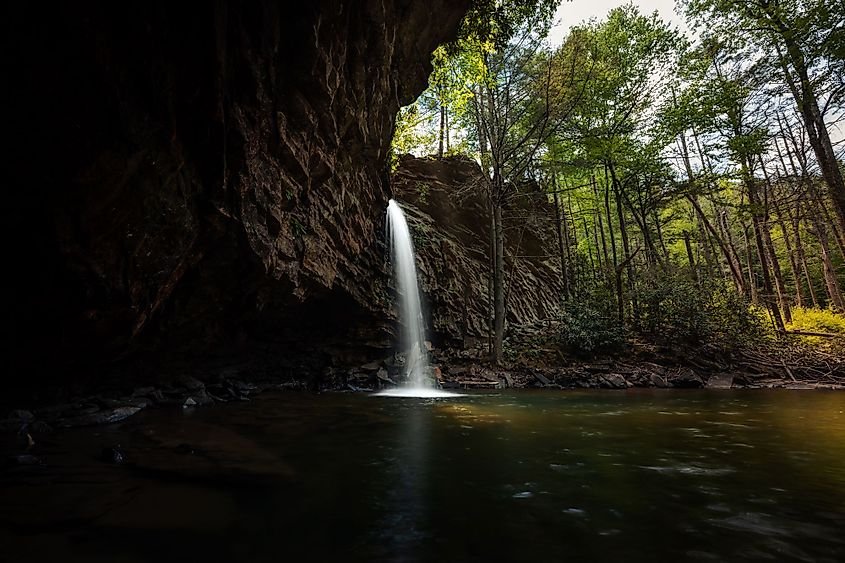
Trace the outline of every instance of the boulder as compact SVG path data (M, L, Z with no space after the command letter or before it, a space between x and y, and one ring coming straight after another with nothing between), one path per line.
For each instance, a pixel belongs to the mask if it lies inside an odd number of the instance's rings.
M672 387L679 388L700 388L704 386L704 382L702 378L691 369L681 367L675 373L670 375L669 382Z
M622 375L613 373L609 373L599 376L598 380L600 387L612 389L627 389L630 385L626 379Z
M535 369L531 371L532 376L536 379L539 384L543 386L548 386L551 382L547 377Z
M669 384L665 377L661 375L652 372L649 376L649 380L651 384L655 387L662 388L668 388Z
M193 377L188 375L181 375L177 380L177 384L183 387L189 391L197 391L205 387L204 383Z
M713 374L707 379L706 388L711 389L729 389L732 387L734 378L733 374L727 373Z

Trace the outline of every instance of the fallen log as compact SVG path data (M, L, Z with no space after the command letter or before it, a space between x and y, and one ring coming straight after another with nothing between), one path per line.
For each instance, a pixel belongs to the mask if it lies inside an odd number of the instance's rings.
M792 330L786 330L785 333L788 334L793 334L803 336L812 336L828 338L840 338L845 339L845 334L831 333L808 331L794 329Z

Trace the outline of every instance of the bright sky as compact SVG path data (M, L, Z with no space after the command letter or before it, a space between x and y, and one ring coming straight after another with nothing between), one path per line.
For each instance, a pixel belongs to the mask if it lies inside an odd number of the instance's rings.
M570 28L594 17L598 19L603 19L611 9L627 4L628 0L562 0L555 16L556 23L549 34L549 40L553 46L561 45L564 37ZM685 31L687 30L683 18L674 12L675 0L634 0L633 3L638 6L641 12L649 14L657 10L661 18L672 23Z

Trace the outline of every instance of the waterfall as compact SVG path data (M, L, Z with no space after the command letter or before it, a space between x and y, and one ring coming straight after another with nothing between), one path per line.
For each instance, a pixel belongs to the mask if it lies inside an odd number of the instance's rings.
M386 237L389 244L390 257L393 267L399 301L398 306L400 325L400 346L405 354L405 367L407 382L404 387L383 391L378 395L387 396L420 397L450 397L459 395L439 390L434 388L428 361L428 351L425 344L425 333L423 316L419 291L412 237L403 212L395 200L391 199L388 205L386 217Z
M409 386L418 389L431 387L429 376L427 350L425 346L424 325L416 269L413 241L403 211L396 201L391 199L388 205L386 217L386 232L390 247L390 255L394 270L396 286L399 297L399 314L401 329L400 344L405 353L405 366Z

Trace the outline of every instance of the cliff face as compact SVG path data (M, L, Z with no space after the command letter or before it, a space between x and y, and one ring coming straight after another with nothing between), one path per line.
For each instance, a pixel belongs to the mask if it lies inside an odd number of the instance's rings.
M414 236L421 287L428 302L432 332L438 345L456 348L485 348L491 308L489 271L491 219L481 170L475 162L456 157L441 160L421 159L407 155L402 157L393 179L396 196L403 205ZM505 224L507 322L511 324L524 324L555 317L562 290L553 219L554 212L545 194L530 186L523 186L507 210Z
M15 141L4 227L7 262L14 270L5 302L7 356L14 368L65 377L68 366L80 371L133 356L247 349L256 339L292 358L290 366L344 343L370 343L387 296L382 268L383 250L374 243L389 193L385 165L395 113L426 87L430 54L438 44L453 37L469 1L386 0L283 2L234 0L189 7L178 3L108 4L95 10L69 4L47 8L7 7L6 51L13 61L7 77L16 97L6 116Z

